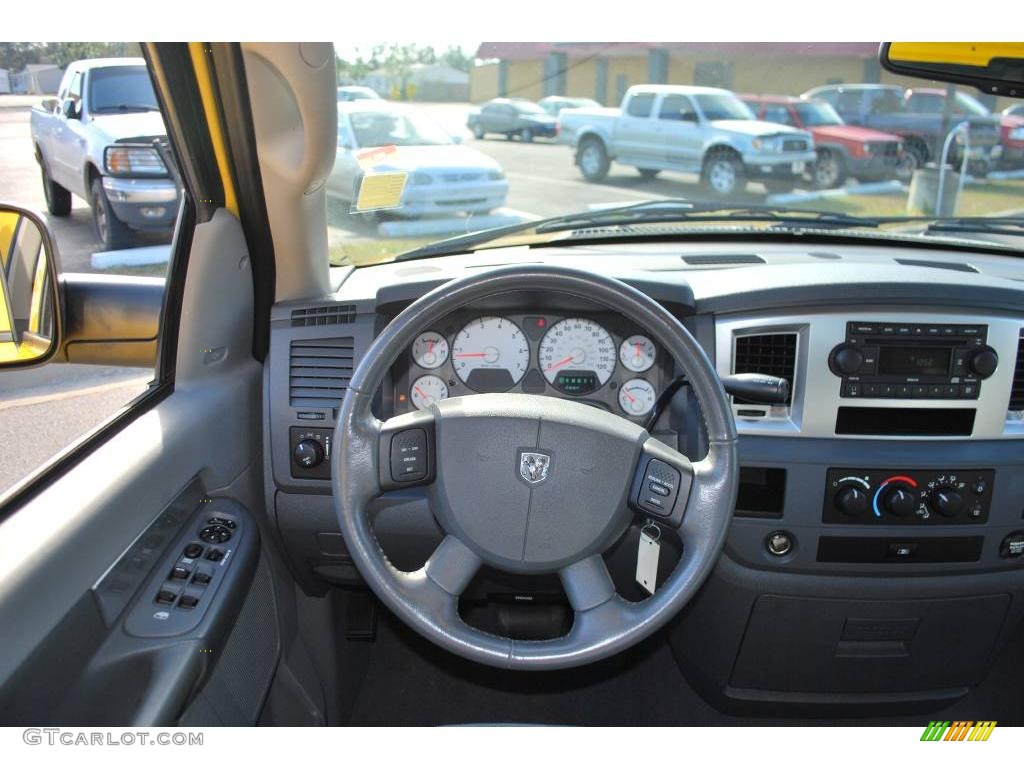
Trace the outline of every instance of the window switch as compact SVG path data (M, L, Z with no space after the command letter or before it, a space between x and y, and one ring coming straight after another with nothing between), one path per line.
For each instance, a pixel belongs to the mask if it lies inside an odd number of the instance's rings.
M211 575L205 572L201 571L196 571L191 582L197 585L204 586L210 583L211 579Z
M173 567L170 577L173 580L186 580L191 575L191 571L188 567L179 564Z
M167 604L165 605L173 604L176 598L176 594L169 590L161 590L156 597L156 602L162 604Z
M179 607L190 609L196 607L199 601L197 597L187 594L181 596L178 602Z

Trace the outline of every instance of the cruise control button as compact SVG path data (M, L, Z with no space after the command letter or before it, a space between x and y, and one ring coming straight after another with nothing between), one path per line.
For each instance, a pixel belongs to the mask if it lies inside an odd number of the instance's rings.
M660 496L669 496L671 493L671 489L659 482L655 481L651 481L648 486L649 490Z
M425 430L421 428L411 428L395 434L391 440L390 453L391 475L393 480L397 482L411 482L424 479L427 474L427 436Z

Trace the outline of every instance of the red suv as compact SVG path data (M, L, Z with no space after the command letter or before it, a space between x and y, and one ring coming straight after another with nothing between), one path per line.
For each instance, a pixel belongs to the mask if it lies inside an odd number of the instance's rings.
M847 125L831 105L821 100L784 96L741 94L740 98L753 110L759 119L793 126L811 132L817 152L817 160L809 170L811 180L818 189L840 187L848 176L862 181L873 181L909 178L913 170L913 161L909 153L905 153L902 139L898 136L863 127Z

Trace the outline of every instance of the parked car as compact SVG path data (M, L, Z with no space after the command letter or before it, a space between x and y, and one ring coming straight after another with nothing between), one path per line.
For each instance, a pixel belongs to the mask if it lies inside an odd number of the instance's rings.
M759 119L791 126L809 131L814 139L817 158L810 168L808 174L815 187L822 189L840 187L848 176L863 181L874 181L909 177L914 167L916 156L905 152L900 136L863 127L847 125L829 103L816 99L804 99L788 96L742 94L740 98L748 105Z
M606 176L612 161L636 167L644 177L653 178L662 170L700 173L702 183L716 196L728 196L743 190L748 179L762 180L771 191L785 191L797 184L816 157L811 133L785 125L757 120L752 111L731 91L696 86L638 85L627 90L620 109L573 109L559 116L560 136L576 150L576 163L587 180L598 181Z
M382 98L374 89L363 86L342 86L337 88L337 102L345 102L363 100L382 100Z
M1014 104L1004 109L1001 113L1003 116L1020 117L1024 117L1024 104Z
M515 137L528 143L537 137L553 138L556 134L556 120L536 103L522 99L497 98L485 103L477 110L470 111L467 121L467 127L477 139L482 139L489 134L501 134L510 140Z
M502 168L495 160L472 148L460 145L439 126L410 107L381 100L361 100L338 104L338 131L336 160L327 183L328 195L348 202L354 198L358 182L365 172L366 150L373 148L387 148L369 169L373 171L406 171L409 175L400 207L387 213L406 218L455 213L486 213L505 204L509 187Z
M30 128L36 158L40 167L47 208L54 217L70 215L73 194L87 201L91 207L96 235L104 251L133 247L138 232L152 232L170 235L178 213L179 191L157 146L166 142L166 132L146 66L143 58L112 58L74 61L67 67L56 98L49 98L31 111Z
M918 166L939 160L947 133L959 120L950 120L946 126L941 101L930 98L913 98L914 90L908 91L899 86L875 84L854 84L850 85L830 85L814 88L801 95L805 98L820 98L830 103L847 123L893 133L903 137L907 152L914 153ZM983 108L975 111L968 100L958 98L968 94L959 94L957 99L963 110L961 117L969 122L970 151L968 160L970 172L982 176L997 163L1001 152L998 120ZM957 166L960 161L960 149L958 144L951 152L951 162Z
M553 96L543 97L537 104L549 114L556 117L563 109L584 108L601 107L600 103L593 99L580 97Z

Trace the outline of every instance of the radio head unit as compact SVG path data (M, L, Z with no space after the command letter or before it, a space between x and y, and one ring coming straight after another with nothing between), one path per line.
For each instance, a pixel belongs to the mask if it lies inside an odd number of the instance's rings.
M846 329L846 340L831 351L828 362L832 372L841 379L840 397L857 398L930 399L978 399L981 381L994 373L998 364L998 355L987 343L988 326L984 325L887 323L883 322L848 322Z

